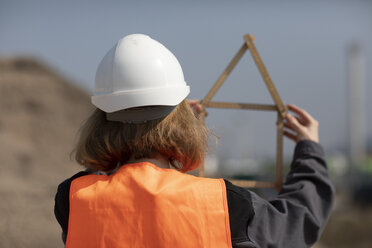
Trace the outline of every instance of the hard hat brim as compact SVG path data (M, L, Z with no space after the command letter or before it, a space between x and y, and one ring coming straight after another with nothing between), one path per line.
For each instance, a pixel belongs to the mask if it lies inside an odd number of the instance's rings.
M165 117L171 113L176 107L177 106L144 106L146 107L132 108L131 108L110 113L106 113L106 119L109 121L118 121L124 123L133 123L137 124L140 123L144 123L148 121L159 119Z
M150 106L158 105L163 106L177 106L180 102L186 98L190 91L190 86L184 85L182 86L172 86L153 88L141 90L114 92L113 93L96 95L92 96L91 99L93 105L107 113L111 113L117 111L135 107Z

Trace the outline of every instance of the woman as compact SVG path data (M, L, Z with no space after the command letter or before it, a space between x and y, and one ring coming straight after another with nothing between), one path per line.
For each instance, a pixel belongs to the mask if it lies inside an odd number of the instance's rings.
M195 116L203 110L196 101L185 101L189 89L184 80L182 69L174 55L161 44L145 35L134 34L124 37L106 54L98 68L96 76L96 91L91 101L97 108L81 128L79 141L75 150L76 160L87 169L60 184L56 195L55 215L62 228L62 237L67 247L279 247L308 247L317 241L330 213L334 192L329 180L323 151L318 142L318 123L305 111L293 105L288 108L296 114L287 114L284 134L297 143L291 168L281 191L275 199L268 202L252 192L236 186L226 180L199 178L183 173L195 169L203 162L205 149L207 145L207 130Z

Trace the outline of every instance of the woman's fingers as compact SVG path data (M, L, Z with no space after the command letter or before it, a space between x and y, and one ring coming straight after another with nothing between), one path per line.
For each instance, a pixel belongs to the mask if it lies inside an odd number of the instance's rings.
M287 137L295 142L297 142L297 136L294 134L286 130L284 130L283 134Z
M297 106L292 104L288 104L288 109L299 115L300 119L300 122L302 122L302 124L306 125L306 123L311 122L313 119L304 109L300 108Z
M302 126L296 117L289 113L288 113L285 118L286 119L285 126L290 129L296 132L298 132Z
M190 99L188 99L187 102L192 106L198 104L200 104L200 100Z
M196 117L197 115L197 117L202 113L204 113L205 118L207 115L208 117L208 112L204 110L203 106L200 104L200 100L198 100L188 99L187 101L192 109Z
M304 110L292 104L288 105L288 109L292 111L299 116L296 116L290 113L286 114L284 126L289 130L285 130L283 134L287 137L293 140L298 141L306 139L311 140L317 142L319 141L318 130L318 121L316 120L309 114ZM288 131L292 131L296 134L294 134Z

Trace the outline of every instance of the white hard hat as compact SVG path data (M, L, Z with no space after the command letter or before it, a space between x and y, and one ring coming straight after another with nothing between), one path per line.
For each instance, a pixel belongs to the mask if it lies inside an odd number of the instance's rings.
M95 86L95 92L92 98L92 103L98 108L107 113L138 107L153 106L175 106L185 99L190 90L184 79L183 71L177 59L168 49L158 42L146 35L140 34L132 34L120 39L116 45L107 53L99 65L96 73Z

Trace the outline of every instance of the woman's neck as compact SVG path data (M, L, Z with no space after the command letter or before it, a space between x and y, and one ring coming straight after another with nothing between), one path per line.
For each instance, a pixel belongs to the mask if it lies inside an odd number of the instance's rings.
M159 154L157 154L152 158L142 158L138 159L130 158L128 162L128 163L132 163L147 162L151 163L157 166L157 167L164 168L170 168L170 164L168 160L168 159L163 156Z

